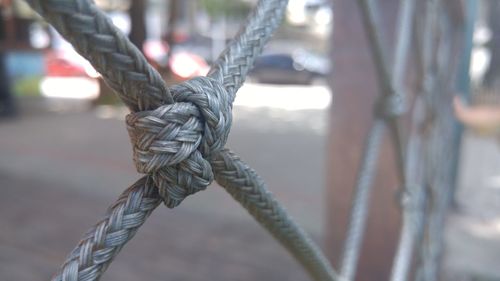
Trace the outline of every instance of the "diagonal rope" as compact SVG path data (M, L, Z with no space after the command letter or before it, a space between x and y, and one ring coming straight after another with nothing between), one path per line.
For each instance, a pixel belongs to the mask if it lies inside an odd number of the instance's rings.
M371 194L373 182L375 176L377 160L384 133L386 129L386 125L383 120L376 119L373 124L364 145L363 157L361 161L361 166L358 172L354 196L349 216L349 223L341 259L340 270L340 274L343 280L354 280L364 234L368 215L369 201Z
M133 146L135 163L139 172L148 174L129 188L110 209L106 217L90 230L71 253L53 280L97 280L122 248L132 237L162 200L171 209L178 205L189 195L204 189L215 179L265 228L293 255L316 280L337 280L336 274L320 250L271 195L260 177L235 155L224 148L232 122L231 109L236 93L263 47L282 20L287 0L261 0L236 38L232 41L214 64L207 77L198 77L169 89L161 77L147 62L141 52L113 26L109 19L88 0L29 0L32 6L41 14L91 62L132 111L127 118L127 125ZM364 157L359 174L341 266L341 277L349 281L354 278L367 216L368 204L381 141L388 125L395 145L399 170L407 195L412 195L411 183L403 147L403 135L397 117L405 112L405 96L402 82L408 49L411 11L415 0L402 0L403 6L397 45L392 73L385 57L376 11L370 0L359 0L365 26L378 75L381 96L376 105L377 116L366 142ZM393 269L393 280L406 279L415 237L415 228L420 220L410 210L415 205L409 204L405 208L404 220L399 249Z
M161 198L158 194L157 189L148 177L143 177L124 191L117 201L110 207L106 216L85 234L77 245L68 256L58 272L52 277L51 281L88 280L99 280L99 278L122 248L135 234L152 212L161 202Z
M135 111L155 108L160 104L173 102L169 89L158 72L150 66L142 54L129 40L125 35L118 30L107 16L88 0L28 0L31 7L51 23L62 36L72 44L78 53L91 62L94 67L103 77L108 84L131 110Z
M134 148L134 160L139 171L149 174L128 189L110 209L105 219L92 228L72 252L53 280L98 280L116 255L142 224L162 199L168 207L175 207L188 195L203 189L213 180L212 172L225 189L250 212L252 216L287 248L316 280L336 280L335 273L320 250L304 232L299 228L270 194L257 174L232 154L223 149L228 136L231 123L231 106L236 92L243 82L255 59L282 20L287 0L261 0L241 31L216 62L207 77L199 77L168 89L157 72L147 63L141 53L114 27L106 16L87 0L29 0L30 4L76 47L77 51L91 62L132 111L127 118L127 124Z
M389 65L383 42L383 33L378 23L380 19L377 9L372 0L357 0L361 11L363 23L368 39L370 49L375 66L380 90L380 95L375 106L375 120L368 135L365 145L361 167L358 173L354 197L349 218L349 223L341 260L341 276L347 280L354 280L363 240L368 213L369 201L375 175L378 155L384 134L389 128L396 153L396 159L399 175L405 190L408 185L405 169L405 159L403 133L398 117L406 112L406 98L404 86L404 81L412 23L412 18L415 2L414 0L401 0L399 9L397 39L393 63L392 72ZM398 268L401 265L406 265L406 261L396 263Z
M289 0L273 0L263 1L261 0L244 25L246 28L241 29L237 36L231 42L214 63L208 75L216 80L221 81L231 97L231 102L233 101L237 90L240 88L253 65L255 60L262 51L263 47L269 40L272 34L278 27L281 23Z
M308 236L301 227L296 224L287 213L285 209L276 201L267 189L263 180L258 176L256 172L229 150L223 150L213 161L217 180L233 198L242 204L242 205L260 224L265 226L268 230L311 274L315 280L339 280L336 274L331 267L327 259L322 252Z
M217 175L217 180L233 198L237 201L288 250L311 275L316 280L338 280L326 257L310 238L292 219L266 188L265 184L259 176L233 153L228 150L223 150L214 161L214 167ZM134 236L138 229L161 202L161 198L152 180L147 177L143 177L126 190L110 208L106 216L83 236L78 244L71 252L59 271L53 276L52 281L80 280L98 280L125 244Z

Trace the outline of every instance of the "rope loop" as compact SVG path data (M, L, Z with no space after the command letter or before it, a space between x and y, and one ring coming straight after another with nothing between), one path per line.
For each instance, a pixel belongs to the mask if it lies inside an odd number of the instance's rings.
M126 119L127 127L133 147L133 158L138 172L151 175L166 205L170 208L177 206L189 195L205 189L214 179L213 172L208 160L213 155L225 147L232 121L231 104L227 91L217 80L207 77L197 77L193 79L171 87L174 103L163 105L155 109L130 113Z

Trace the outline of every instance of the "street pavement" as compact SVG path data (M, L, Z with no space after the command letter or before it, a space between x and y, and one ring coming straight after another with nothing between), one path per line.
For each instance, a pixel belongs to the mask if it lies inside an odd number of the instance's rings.
M120 107L99 107L90 111L77 102L51 100L35 101L21 101L24 113L18 119L0 122L0 184L2 191L0 198L0 280L48 280L83 233L103 215L106 209L125 188L140 177L133 166L131 149L123 118L126 111ZM308 280L307 275L286 252L221 188L214 184L206 190L190 197L173 211L160 206L131 242L126 246L105 275L105 280ZM271 97L267 104L247 97L249 91L260 90L255 88L243 89L234 111L234 123L228 145L261 174L276 197L321 245L324 211L325 133L329 93L322 87L305 88L308 95L295 94L295 102L288 100L288 108L280 108L273 104ZM279 95L297 88L277 87L262 87ZM316 96L319 102L308 104L307 99Z
M445 237L446 247L443 269L447 281L471 281L478 280L487 281L500 280L500 269L497 264L500 259L500 144L497 139L478 136L471 132L466 132L463 141L461 156L463 160L460 164L459 184L456 196L456 209L449 215L446 227Z
M126 112L125 108L101 106L90 110L82 102L53 100L21 100L22 114L18 119L0 121L0 280L12 281L48 280L83 233L103 215L106 209L125 188L140 177L133 166L131 149L123 119ZM214 184L205 191L195 194L173 210L160 206L110 267L103 280L288 280L309 280L307 275L287 253L236 203L218 185ZM248 85L242 89L235 104L233 125L228 145L261 174L276 197L318 243L323 244L323 225L327 203L325 198L326 146L329 94L324 86L305 87L269 86ZM467 133L465 137L457 198L457 208L448 218L445 235L444 278L449 281L500 280L500 270L496 264L500 257L500 150L497 142Z

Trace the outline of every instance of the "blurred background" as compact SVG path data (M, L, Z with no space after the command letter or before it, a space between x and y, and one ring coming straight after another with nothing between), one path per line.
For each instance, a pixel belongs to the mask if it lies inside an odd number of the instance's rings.
M48 280L82 234L103 215L108 205L139 176L134 167L124 119L128 111L89 63L77 54L68 43L21 0L1 0L0 5L0 280ZM336 266L347 226L346 220L364 139L373 116L372 109L376 95L375 76L357 6L350 0L290 0L283 25L265 49L237 96L233 109L234 121L228 145L261 174L276 197L321 246ZM191 197L173 211L160 207L118 257L105 275L105 280L309 280L306 272L227 194L215 184ZM481 0L474 31L470 76L472 80L470 106L459 103L455 106L457 117L465 124L454 206L447 216L440 280L500 280L500 270L495 263L500 259L500 152L498 145L500 126L500 25L498 0ZM170 85L207 73L210 65L236 33L257 1L251 0L95 0L97 4L143 53ZM360 267L359 280L387 280L401 221L394 172L393 158L387 143L381 156L378 181ZM384 28L393 34L399 0L380 1ZM455 1L459 7L466 1Z

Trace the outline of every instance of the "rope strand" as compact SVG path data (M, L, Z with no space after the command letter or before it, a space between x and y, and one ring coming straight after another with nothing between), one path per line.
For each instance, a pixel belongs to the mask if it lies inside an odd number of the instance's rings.
M168 89L158 73L147 62L139 50L113 26L109 19L88 0L65 1L61 0L28 0L32 7L43 16L69 41L73 44L78 52L92 63L132 112L127 118L127 125L134 150L134 158L138 171L149 174L130 187L110 209L108 215L89 232L72 252L53 280L98 280L116 255L131 238L162 199L168 207L176 207L186 196L206 188L213 178L213 173L220 184L265 228L284 245L315 279L328 281L337 280L336 275L324 255L308 236L291 218L266 189L265 185L257 174L233 154L224 149L231 124L231 110L235 95L265 44L282 21L288 0L260 0L242 29L211 68L208 77L198 77Z

